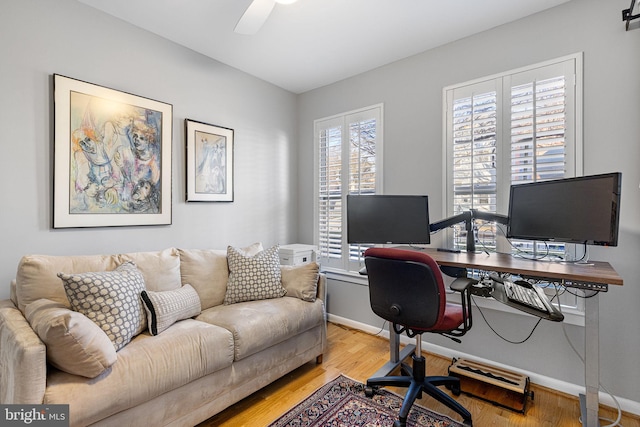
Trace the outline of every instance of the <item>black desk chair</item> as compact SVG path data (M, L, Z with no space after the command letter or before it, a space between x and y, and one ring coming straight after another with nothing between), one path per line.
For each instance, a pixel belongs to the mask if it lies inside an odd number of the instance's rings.
M449 407L462 416L465 425L472 426L471 414L460 404L437 387L443 385L459 391L459 378L447 376L425 376L425 360L421 351L421 336L423 332L438 333L460 342L458 338L471 328L472 322L469 287L477 281L472 279L458 278L452 283L451 288L462 293L462 305L447 303L442 275L436 262L427 254L415 251L392 248L370 248L365 253L365 263L368 277L371 306L375 314L392 323L396 334L406 332L409 337L416 337L416 347L413 357L413 368L402 363L402 375L371 378L367 381L367 395L372 396L375 389L381 386L409 387L394 427L404 427L410 410L416 398L421 398L423 391Z

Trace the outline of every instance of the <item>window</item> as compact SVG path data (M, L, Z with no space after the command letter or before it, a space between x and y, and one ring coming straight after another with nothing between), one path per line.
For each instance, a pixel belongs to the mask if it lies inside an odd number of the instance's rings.
M506 214L508 210L509 188L514 184L577 176L582 174L581 147L581 83L582 57L576 54L517 70L445 88L444 95L446 118L445 138L446 150L446 216L452 216L471 209L488 212ZM507 241L495 223L479 224L474 231L478 249L505 252L525 252L530 258L548 254L562 256L570 254L573 248L566 244L525 241ZM467 230L461 224L452 228L447 237L456 248L465 249Z
M346 194L373 194L381 191L382 174L382 104L367 108L314 121L314 136L316 151L315 167L316 171L315 210L315 239L320 260L324 267L330 267L351 271L358 270L363 247L359 245L349 245L346 240Z
M579 71L581 67L581 56L575 55L476 81L445 88L447 174L446 215L451 216L471 209L504 214L508 211L509 187L514 184L581 175L581 140L579 132ZM478 246L490 250L510 251L508 244L502 241L495 225L489 224L476 229ZM463 249L466 244L466 231L462 225L453 229L452 237L454 246ZM541 250L540 245L546 248L544 243L512 242L516 248L534 253ZM549 249L557 253L564 252L564 244Z

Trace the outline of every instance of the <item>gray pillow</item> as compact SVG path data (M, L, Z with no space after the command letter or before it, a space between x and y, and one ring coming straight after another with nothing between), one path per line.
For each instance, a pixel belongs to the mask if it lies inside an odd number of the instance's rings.
M225 305L241 302L282 297L286 292L281 283L281 275L279 255L279 246L277 245L271 248L264 250L252 256L246 255L231 246L227 247L227 258L229 269L229 278L224 301Z
M146 328L146 316L140 297L141 292L145 289L144 280L141 273L133 262L125 262L112 271L74 274L57 273L63 282L64 288L72 309L81 313L94 322L106 333L117 351L126 345L137 334Z

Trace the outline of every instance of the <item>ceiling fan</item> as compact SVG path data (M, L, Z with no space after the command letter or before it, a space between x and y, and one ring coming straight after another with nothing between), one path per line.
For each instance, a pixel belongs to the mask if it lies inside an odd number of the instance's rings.
M241 34L250 35L257 33L269 16L276 3L283 4L291 4L298 0L253 0L240 19L235 27L234 32Z

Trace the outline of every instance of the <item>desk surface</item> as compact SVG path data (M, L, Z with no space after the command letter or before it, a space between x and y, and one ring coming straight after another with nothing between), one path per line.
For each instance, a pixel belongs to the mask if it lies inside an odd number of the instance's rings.
M464 252L458 253L442 252L432 248L419 249L411 248L409 249L422 251L430 255L439 265L456 267L473 268L490 271L505 272L543 278L584 282L613 285L623 285L623 280L608 262L590 261L588 265L580 264L532 260L514 257L508 254L492 253L488 255L484 253L468 253Z

